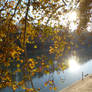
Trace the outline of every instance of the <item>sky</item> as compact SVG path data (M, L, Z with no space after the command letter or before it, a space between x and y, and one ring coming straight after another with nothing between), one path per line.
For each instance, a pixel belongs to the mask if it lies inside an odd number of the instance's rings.
M69 12L65 13L62 11L64 9L60 8L59 8L55 14L58 12L61 12L61 15L56 15L59 17L58 20L54 20L53 17L52 17L48 23L48 26L53 26L51 27L58 26L58 24L64 26L64 27L68 27L71 32L74 32L76 30L80 20L79 19L79 15L78 17L79 13L79 9L78 11L79 5L80 4L75 2L77 1L75 0L72 1L74 2L70 2L73 0L67 0L69 2L66 2L67 6L66 4L65 9L70 10ZM43 16L45 17L44 18L42 22L41 20L41 24L45 25L47 20L48 20L48 17L43 15L45 14L46 13L42 10L37 13L35 10L33 13L33 8L34 7L30 6L29 15L35 19L33 22L36 23L38 23L37 19L38 20ZM87 30L90 32L92 29L92 17L91 15L90 21L88 23ZM16 16L14 19L18 22L23 16L24 18L24 15L26 14L22 13L22 17L21 17L17 15ZM62 0L61 0L57 3L60 5L63 3ZM92 8L91 11L89 12L92 12ZM92 6L92 4L89 5ZM34 17L35 15L36 17L37 18Z

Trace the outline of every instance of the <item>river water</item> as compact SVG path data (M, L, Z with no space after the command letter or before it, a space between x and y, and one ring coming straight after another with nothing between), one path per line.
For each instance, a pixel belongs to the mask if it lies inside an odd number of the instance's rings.
M81 64L79 70L73 71L72 72L69 68L64 71L65 72L59 71L60 73L59 75L57 71L56 71L52 74L51 75L53 75L55 83L55 84L57 87L57 88L56 92L58 92L64 88L68 87L70 85L78 80L82 79L82 73L83 71L84 75L88 74L92 74L92 60L89 60L88 62L82 65ZM39 85L39 88L42 84L43 86L43 83L47 80L48 80L50 75L43 75L41 78L35 78L34 80L34 84L38 87ZM50 88L45 88L47 87L43 88L42 89L40 92L54 92L53 90L51 91L48 89Z
M69 68L65 70L63 71L65 72L59 71L54 71L54 73L49 74L51 75L45 74L41 77L39 78L37 77L36 76L33 80L35 87L40 88L41 88L40 92L54 92L54 90L49 90L49 87L44 87L44 82L48 80L50 77L50 76L54 75L53 76L55 83L55 85L57 88L56 92L58 92L64 88L68 87L70 85L78 80L81 80L82 78L82 73L83 71L84 75L88 74L92 74L92 60L89 60L89 61L81 65L80 66L79 70L73 71L72 72ZM12 90L8 88L3 88L5 89L0 90L0 92L12 92ZM24 92L20 90L22 89L18 89L18 90L15 91L18 92ZM28 84L29 87L31 87L30 81Z
M87 60L83 63L79 63L77 66L77 63L73 63L71 62L70 65L71 66L63 71L59 70L58 71L54 71L53 73L48 74L44 74L40 77L36 76L37 77L33 78L33 81L35 88L40 88L40 91L38 92L58 92L64 88L65 88L77 81L82 79L82 71L85 78L85 75L90 74L92 74L92 60L91 58L89 59L85 59ZM44 84L46 81L50 80L50 77L52 80L52 77L54 81L54 85L58 88L57 89L56 91L52 90L49 89L49 86L45 87ZM0 90L0 92L13 92L12 89L11 89L7 87L8 88L4 88ZM71 56L69 57L70 61L71 61L76 62L77 60L76 61L74 57L74 61L72 57L74 56ZM31 84L28 80L27 82L27 85L30 89L31 85ZM24 92L23 90L19 89L17 89L16 92ZM20 80L18 79L21 78L21 76L17 76L16 79L16 80ZM80 60L83 62L82 60L85 60L83 59ZM82 58L84 58L83 55ZM74 67L71 67L72 66Z

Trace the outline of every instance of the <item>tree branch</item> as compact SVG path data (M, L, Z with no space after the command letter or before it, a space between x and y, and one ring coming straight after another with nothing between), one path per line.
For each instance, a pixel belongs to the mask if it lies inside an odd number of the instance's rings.
M63 0L62 0L65 6L67 6L66 2Z
M27 18L30 5L30 0L28 0L27 9L25 16L25 25L24 38L24 43L23 44L25 48L26 43L25 39L26 35L26 31L27 23Z
M56 13L56 11L60 8L64 6L62 5L60 6L58 6L54 11L53 9L52 13L48 19L46 25L47 25L50 20L50 18L54 15L52 14ZM62 0L65 6L67 6L67 5L64 0Z
M18 0L18 2L15 8L14 13L10 19L9 22L9 24L11 20L12 20L16 13L18 5L20 4L22 0ZM0 21L0 23L2 23L7 19L4 19ZM0 12L4 10L6 10L2 8L1 10L0 8ZM6 9L7 9L7 8L6 7Z
M52 13L48 19L46 25L49 23L50 19L53 15L54 14L55 14L58 9L62 7L63 7L63 5L56 8L56 9L52 11Z
M27 49L26 49L26 28L27 28L27 17L28 17L28 12L30 7L30 0L28 0L28 4L27 4L27 11L26 11L26 15L25 15L25 31L24 31L24 42L23 45L24 45L24 55L25 55L24 59L26 64L27 64L27 61L28 61ZM34 85L33 85L32 76L30 75L31 86L32 85L32 87L34 90L35 91ZM29 73L30 74L30 73Z
M18 0L18 2L15 8L14 13L12 16L13 17L9 20L12 20L15 15L15 14L17 10L18 5L20 4L22 0Z

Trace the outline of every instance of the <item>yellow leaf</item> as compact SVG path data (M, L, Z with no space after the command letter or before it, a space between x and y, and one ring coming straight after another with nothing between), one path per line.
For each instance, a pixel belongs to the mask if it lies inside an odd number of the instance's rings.
M44 86L47 87L48 83L46 82L45 81Z
M13 90L16 90L16 85L13 85Z
M37 45L35 45L34 48L37 48Z
M16 51L15 50L11 52L12 57L14 57L16 53Z
M49 71L45 71L45 74L49 74Z
M55 87L52 89L56 91L57 88Z
M49 81L50 84L53 84L53 81Z
M50 90L52 90L52 87L49 87Z
M30 57L29 61L33 61L32 57L31 59Z
M40 91L40 88L38 88L38 91Z
M20 66L20 64L17 64L18 69Z
M0 41L2 42L3 41L0 37Z
M20 60L21 63L23 63L23 60Z
M36 73L32 72L32 76L36 75L34 74Z
M51 66L47 65L46 64L46 68L49 68Z
M30 63L29 66L32 70L35 66L35 65Z
M51 65L54 63L52 62L54 61L50 60L47 62Z

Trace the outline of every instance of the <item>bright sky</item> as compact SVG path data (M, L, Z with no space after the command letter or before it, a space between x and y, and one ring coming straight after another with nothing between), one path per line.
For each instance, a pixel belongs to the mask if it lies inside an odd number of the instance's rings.
M72 32L76 30L79 23L79 19L78 14L79 13L78 10L79 4L76 4L76 0L73 0L73 2L71 3L72 0L68 0L66 0L70 2L67 2L67 7L66 5L65 9L70 10L69 12L65 13L61 10L64 10L62 8L58 9L57 13L58 11L61 12L61 15L56 15L59 16L59 20L54 20L52 17L50 20L48 24L49 25L53 27L54 25L57 26L58 24L64 26L64 27L68 27L70 30ZM30 6L30 11L29 12L30 16L34 18L35 19L34 22L34 23L38 23L38 21L37 20L41 18L43 15L44 18L42 22L41 20L41 24L44 24L45 26L45 24L48 19L48 18L49 17L45 16L44 15L45 12L42 10L37 13L35 10L33 13L33 8L34 7ZM88 25L87 30L90 32L92 29L92 22L89 22ZM63 3L62 0L57 4L61 5ZM34 16L38 16L35 18L34 17ZM92 20L92 16L91 19L89 20Z
M53 27L54 25L57 26L58 24L64 26L64 27L68 27L70 29L71 32L75 31L76 30L79 22L79 18L78 18L78 6L79 6L79 4L76 4L76 0L73 0L72 4L70 4L72 0L67 0L67 1L70 1L67 3L67 6L65 6L65 8L66 10L70 10L70 12L65 13L62 10L64 10L61 8L57 10L57 12L61 12L61 15L56 15L56 16L59 16L59 20L53 20L53 18L51 19L50 20L49 22L48 25L51 25ZM49 19L46 17L44 18L43 23L44 24L44 22L46 22L47 19ZM59 4L63 2L59 2ZM62 1L62 0L61 0ZM71 8L72 8L72 9ZM71 10L70 9L71 9ZM54 16L54 15L53 16Z
M79 19L77 15L77 13L74 9L74 11L71 11L63 16L60 16L60 21L61 19L60 24L61 24L65 26L66 28L68 25L69 28L72 32L77 29L78 23L79 23ZM64 19L64 20L63 21L63 19Z
M90 11L91 15L88 25L87 30L90 32L92 32L92 9ZM92 7L92 3L89 5Z

